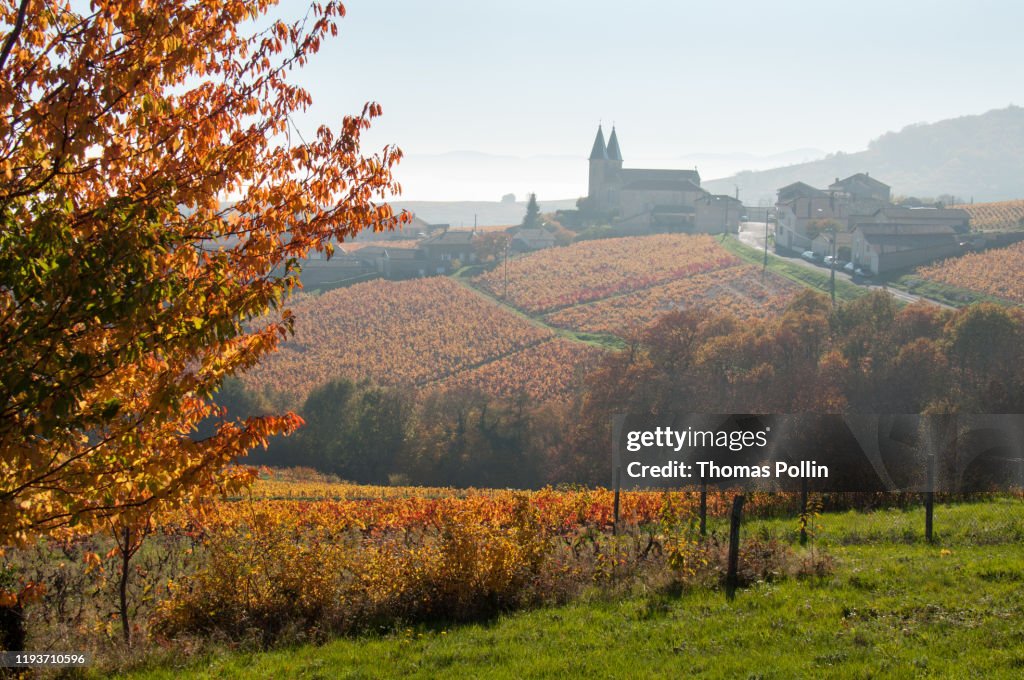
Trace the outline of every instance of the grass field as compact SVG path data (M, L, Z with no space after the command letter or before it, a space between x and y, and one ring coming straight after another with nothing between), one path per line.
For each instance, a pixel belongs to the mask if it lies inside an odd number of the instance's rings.
M800 264L789 262L770 253L768 260L767 269L773 273L823 293L830 293L830 275L825 269L819 270L806 267ZM742 243L732 236L726 236L720 240L723 247L747 262L759 266L763 266L763 252ZM854 285L838 276L836 282L836 299L842 301L851 301L867 293L868 289Z
M214 677L218 678L557 677L757 677L761 678L826 677L1020 677L1024 670L1024 509L1020 500L1001 500L936 507L936 544L924 543L922 510L833 513L817 518L811 544L834 558L834 571L825 577L764 583L742 591L729 603L719 590L700 588L681 593L635 591L620 597L598 592L572 605L507 615L488 622L456 627L425 626L262 653L233 651L212 655L182 670L169 665L137 672L134 678ZM744 535L796 540L793 519L751 521L743 526Z

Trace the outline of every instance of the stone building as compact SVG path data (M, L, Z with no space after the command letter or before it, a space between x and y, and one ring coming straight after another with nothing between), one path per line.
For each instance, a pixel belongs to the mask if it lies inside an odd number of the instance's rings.
M712 196L700 186L701 180L698 170L625 168L616 130L613 128L606 144L603 129L599 126L589 158L589 173L588 194L582 205L583 212L592 219L600 219L622 227L635 227L662 230L703 231L701 225L713 225L712 231L720 231L721 217L726 219L725 228L735 230L738 226L741 210L730 203L727 210L721 200L706 202L703 208L703 219L698 219L698 200ZM711 197L719 200L730 197Z

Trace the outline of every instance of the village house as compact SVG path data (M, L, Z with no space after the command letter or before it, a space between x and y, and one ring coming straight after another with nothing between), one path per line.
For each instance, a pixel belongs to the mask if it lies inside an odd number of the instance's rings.
M727 195L714 195L706 193L696 199L694 213L694 228L697 232L714 234L723 233L735 233L745 211L742 202L735 198Z
M912 208L890 205L879 209L871 214L851 216L849 220L851 241L851 258L855 265L876 275L923 264L939 259L961 254L965 247L964 243L969 230L969 214L960 209Z
M397 240L422 238L447 225L434 225L413 214L408 222L401 224L395 230L376 231L365 229L358 232L352 240L356 242Z
M418 247L424 252L432 274L447 274L459 267L477 261L476 246L479 233L475 230L447 230L440 234L421 241Z
M554 247L556 243L556 239L553 233L543 228L521 228L516 229L509 243L509 250L513 253L522 253Z
M820 255L832 252L831 237L819 237L822 225L834 221L839 223L847 233L850 229L846 227L850 215L867 214L889 203L891 190L889 186L871 177L866 173L858 173L842 180L838 179L826 190L817 189L799 181L778 190L777 212L776 247L781 250L796 252L811 250ZM849 236L838 235L836 248L848 248L850 244Z
M891 204L891 187L864 173L858 173L844 179L838 179L824 191L799 181L778 190L776 248L783 252L813 251L817 256L834 255L841 260L850 260L861 269L877 274L914 266L961 252L969 230L969 216L964 210L955 209L906 207Z

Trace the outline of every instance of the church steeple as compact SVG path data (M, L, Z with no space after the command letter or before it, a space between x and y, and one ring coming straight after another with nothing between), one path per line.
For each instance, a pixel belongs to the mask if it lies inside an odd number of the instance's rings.
M608 155L603 133L600 124L589 159L590 161L599 160L608 160Z
M607 157L613 161L623 161L614 125L609 139L607 149Z

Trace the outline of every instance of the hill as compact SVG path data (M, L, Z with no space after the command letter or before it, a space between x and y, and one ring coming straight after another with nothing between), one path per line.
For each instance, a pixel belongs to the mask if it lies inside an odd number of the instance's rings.
M313 388L337 378L370 379L380 384L413 388L454 387L478 390L500 398L526 395L536 401L565 399L574 391L581 371L611 345L670 310L708 306L730 311L740 318L761 316L781 307L799 286L770 273L766 277L706 235L660 235L588 241L511 258L508 263L509 289L505 300L504 267L474 278L471 287L452 278L438 277L397 282L372 281L296 299L291 307L295 317L295 335L243 378L250 390L278 394L289 407L298 408Z
M577 364L595 354L593 347L580 343L565 343L551 330L510 311L449 278L435 277L399 282L373 281L298 299L291 307L295 316L295 334L276 352L246 374L243 380L250 389L282 394L291 406L298 407L313 388L335 378L370 379L385 385L415 387L438 386L446 382L474 387L504 397L512 390L540 400L561 397L575 375Z
M509 303L554 327L583 332L623 336L650 323L668 311L706 306L730 311L740 318L763 315L781 307L799 286L772 274L762 279L760 272L721 246L714 237L706 235L661 234L650 236L606 239L580 242L565 248L556 248L528 254L509 261L507 297ZM475 279L473 284L497 298L505 298L505 271L496 269Z
M751 206L764 199L774 200L777 189L798 180L819 187L827 186L837 178L860 172L867 172L892 186L894 194L934 197L941 194L951 194L980 201L1000 201L1017 198L1021 195L1020 177L1024 175L1024 108L1011 106L978 115L960 117L929 124L910 125L897 132L886 133L870 143L867 150L855 153L834 153L821 160L757 172L742 172L730 177L704 182L703 187L713 192L731 194L738 184L744 202Z
M521 223L526 211L526 201L509 202L491 201L394 201L390 204L397 210L408 210L427 222L432 224L445 223L455 228L461 227L486 226L512 225ZM538 200L541 212L553 212L560 209L575 209L576 199L550 201Z

